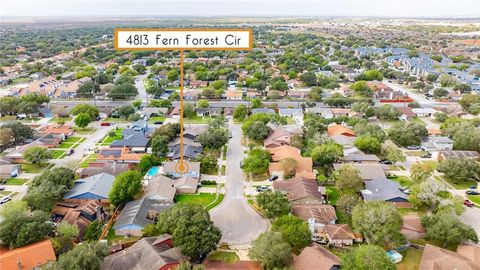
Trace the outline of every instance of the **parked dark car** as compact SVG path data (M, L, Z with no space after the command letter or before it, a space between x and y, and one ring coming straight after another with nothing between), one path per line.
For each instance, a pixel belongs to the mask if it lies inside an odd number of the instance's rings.
M154 124L159 125L163 124L163 122L161 121L155 121Z
M419 156L422 158L431 158L432 156L432 154L431 153L428 153L423 155Z
M278 179L278 176L274 175L273 175L269 177L269 181L274 181Z
M391 165L393 164L390 160L386 159L383 159L379 161L380 164Z
M466 193L466 195L480 195L480 192L478 192L474 190L468 190L464 193Z
M409 150L418 150L421 148L417 145L411 145L406 147L408 151Z

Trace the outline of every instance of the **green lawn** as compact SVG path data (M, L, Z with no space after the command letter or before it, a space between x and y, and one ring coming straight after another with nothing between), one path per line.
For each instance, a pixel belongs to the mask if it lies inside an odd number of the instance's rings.
M81 128L77 127L74 127L74 131L77 133L82 134L88 134L94 131L96 129L92 127Z
M49 150L49 151L51 155L51 159L60 159L64 157L65 157L65 151L63 150Z
M115 130L115 136L110 136L107 134L103 139L101 144L99 145L104 146L109 146L113 141L117 140L121 140L122 138L122 128L118 128L120 129Z
M18 178L17 178L8 178L6 183L4 184L7 185L22 185L29 180L26 179Z
M39 173L50 164L46 163L42 163L44 164L22 164L21 167L22 171L23 171L27 173Z
M419 156L429 153L425 151L415 150L410 150L412 151L407 151L405 152L407 156Z
M82 137L69 137L65 140L63 141L69 143L74 143L78 141L80 141L85 138Z
M226 173L226 165L222 165L221 170L222 175L225 175Z
M424 121L421 119L417 117L413 117L415 118L410 119L410 123L411 122L417 123L424 126L426 125Z
M252 175L252 176L251 180L255 182L260 181L264 181L268 179L268 177L267 173L263 173L265 174L256 175ZM245 177L249 177L248 175Z
M68 142L63 142L56 147L57 148L64 149L68 149L72 147L74 147L72 146L76 143Z
M0 117L0 122L5 122L12 121L16 120L16 116L7 115L5 116Z
M227 264L232 264L238 262L240 259L238 255L234 252L226 251L216 251L211 254L208 257L209 260L221 260L225 262Z
M32 81L28 78L17 78L13 79L10 85L20 84L22 83L26 83Z
M3 190L4 191L0 191L0 195L4 195L2 196L8 195L12 192L11 191L7 191Z
M121 123L126 123L130 122L126 119L122 118L116 118L108 117L104 119L101 121L106 122Z
M480 195L468 195L467 198L473 202L480 205Z
M223 148L223 155L222 159L225 160L226 160L227 156L227 146L226 144Z
M396 265L397 269L398 270L417 270L419 267L421 259L423 254L423 249L409 248L408 249L402 252L401 253L403 257L402 262Z
M442 241L430 240L426 240L422 238L418 239L416 239L409 241L412 243L420 245L426 245L427 243L433 245L444 248L443 247L443 243ZM449 243L445 248L451 251L456 251L458 244Z
M127 237L119 235L115 235L115 232L113 228L110 228L105 238L108 242L110 245L126 243L137 241L140 237L136 236Z
M216 197L216 194L205 193L202 193L198 194L184 194L176 195L174 200L178 203L188 203L199 204L205 207L214 201Z
M88 167L88 163L91 162L93 162L97 160L97 154L92 154L90 155L86 158L84 159L80 165L81 168L85 168Z
M50 118L49 122L59 123L60 122L65 122L65 123L70 121L73 119L70 117L55 117L51 119Z
M157 116L150 118L148 121L148 123L153 123L157 121L159 121L164 122L166 118L165 116Z
M206 209L208 211L212 209L222 202L224 198L224 195L223 194L219 194L218 198L212 203L207 206Z
M469 189L472 185L475 186L477 185L477 182L473 180L469 180L465 181L461 180L455 181L457 180L450 179L446 177L443 177L444 180L452 185L457 189Z
M431 160L427 160L420 162L423 164L427 164L431 166L435 169L438 167L439 163L437 161Z
M326 191L328 198L329 204L334 205L336 205L336 203L340 195L339 194L338 190L334 187L328 187L327 186Z
M213 118L209 117L203 117L195 116L193 117L188 117L190 118L185 117L184 120L184 124L207 124L211 122Z
M419 216L423 216L427 214L428 207L421 207L417 209L413 208L397 208L398 212L403 216L411 214L416 214Z
M414 183L409 177L405 176L400 176L394 175L396 176L391 176L387 178L389 179L397 182L403 187L409 187L413 185Z

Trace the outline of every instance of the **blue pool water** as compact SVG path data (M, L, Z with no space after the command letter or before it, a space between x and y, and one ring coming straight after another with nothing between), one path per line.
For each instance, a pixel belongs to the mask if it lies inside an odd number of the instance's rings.
M153 177L157 174L158 174L159 168L158 166L153 166L155 167L151 167L146 174L146 176Z

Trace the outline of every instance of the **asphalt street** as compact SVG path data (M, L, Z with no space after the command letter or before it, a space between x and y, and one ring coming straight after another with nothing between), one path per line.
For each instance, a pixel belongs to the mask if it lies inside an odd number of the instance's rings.
M232 136L228 144L226 178L225 188L226 192L223 202L211 210L210 214L214 224L220 228L222 235L220 242L225 242L232 246L241 246L248 245L262 233L266 231L269 226L269 222L261 217L248 203L244 195L244 191L245 181L243 173L240 167L240 163L243 159L244 154L241 144L241 129L239 125L230 123L229 126Z

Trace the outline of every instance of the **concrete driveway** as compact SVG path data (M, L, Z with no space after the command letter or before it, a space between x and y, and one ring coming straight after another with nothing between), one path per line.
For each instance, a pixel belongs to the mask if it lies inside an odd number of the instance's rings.
M215 225L219 227L222 233L222 237L220 242L225 242L232 246L247 246L261 234L267 230L269 226L269 222L261 217L248 203L244 196L244 187L246 183L240 165L244 155L241 144L241 129L239 125L229 123L229 130L233 133L228 145L227 158L226 181L225 186L226 192L225 197L222 203L210 211L211 217Z

